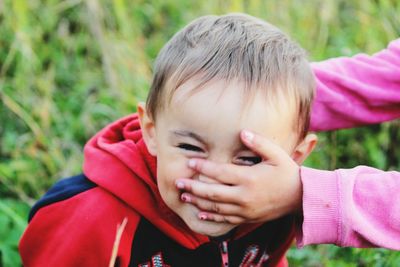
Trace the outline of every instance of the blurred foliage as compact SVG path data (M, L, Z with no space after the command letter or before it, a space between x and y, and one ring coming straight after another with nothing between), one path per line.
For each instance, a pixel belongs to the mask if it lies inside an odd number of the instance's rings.
M57 179L81 172L82 148L86 140L106 124L122 116L135 111L136 103L145 99L151 78L152 63L162 45L181 27L198 16L211 13L244 12L263 18L280 27L309 51L312 60L319 60L342 55L348 56L360 52L373 53L385 47L389 41L400 36L400 0L306 0L221 0L209 1L157 0L152 1L138 0L64 0L0 0L0 215L0 266L20 266L17 248L18 240L24 229L29 208ZM379 125L320 134L320 143L316 151L306 163L311 166L324 169L352 167L362 164L384 169L400 169L400 151L395 145L400 141L400 123L396 121ZM288 255L292 266L400 266L400 253L379 249L356 249L322 245L309 247L301 250L291 249Z

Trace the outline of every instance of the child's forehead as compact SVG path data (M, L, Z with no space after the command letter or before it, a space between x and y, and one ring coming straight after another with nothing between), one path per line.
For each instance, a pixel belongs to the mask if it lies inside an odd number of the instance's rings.
M176 117L181 117L185 119L190 118L191 123L196 118L202 118L203 128L207 127L214 124L224 124L233 129L237 127L240 122L244 125L252 125L263 124L269 119L276 119L273 117L279 117L288 124L292 124L294 113L294 108L291 102L293 102L290 98L276 97L275 99L269 98L259 88L250 93L240 81L234 81L216 80L205 84L201 87L197 87L197 83L189 81L177 89L172 96L169 106L166 107L166 111ZM242 122L243 120L249 123Z
M274 88L268 88L264 85L250 85L241 80L235 78L230 80L217 78L207 81L202 80L201 78L196 77L188 80L176 88L172 87L166 90L167 94L166 100L168 105L182 105L188 102L197 101L205 101L205 108L209 105L216 104L223 108L226 106L239 106L242 110L241 114L243 114L256 103L262 102L265 107L276 110L282 108L287 109L296 105L295 97L287 95L281 90Z
M284 138L292 134L294 129L294 119L295 113L288 107L284 108L265 99L265 97L257 94L245 101L243 97L244 93L239 83L229 83L221 81L215 81L195 92L190 92L194 87L189 83L176 91L169 106L165 111L162 117L166 118L162 124L168 128L169 135L173 138L189 138L201 141L211 147L219 147L221 151L231 151L243 148L239 135L241 130L246 129L259 133L268 138Z
M277 139L281 138L285 140L294 133L296 132L295 123L296 112L286 103L278 104L283 101L288 102L288 98L283 99L277 103L267 99L265 95L257 93L247 99L244 98L246 92L240 82L228 82L224 80L215 80L206 84L200 88L196 88L197 83L189 81L175 90L171 101L159 115L157 121L158 131L167 134L173 140L180 140L183 138L190 138L193 140L204 140L204 143L211 147L218 147L220 152L227 151L235 151L242 148L242 144L240 140L240 132L244 129L250 130L261 134L268 138Z

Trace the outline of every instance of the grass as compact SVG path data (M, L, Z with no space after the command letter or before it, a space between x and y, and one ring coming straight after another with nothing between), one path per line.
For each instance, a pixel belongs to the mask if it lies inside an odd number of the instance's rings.
M234 12L246 12L265 19L278 26L288 33L310 52L310 58L315 61L337 56L354 54L358 52L372 53L384 48L389 41L400 36L400 2L395 0L332 0L318 1L272 0L268 1L254 0L210 1L158 0L150 1L96 0L2 0L0 6L0 135L0 266L19 266L20 262L17 251L18 240L25 227L29 207L59 178L81 172L82 156L82 147L87 139L106 124L135 110L136 102L144 100L150 83L152 62L163 44L181 27L194 18L204 14ZM384 169L400 170L400 151L393 146L400 138L400 126L399 121L380 125L320 134L320 146L306 164L317 168L330 169L364 164ZM292 266L398 266L400 262L398 253L380 249L353 249L322 245L289 251L289 259Z

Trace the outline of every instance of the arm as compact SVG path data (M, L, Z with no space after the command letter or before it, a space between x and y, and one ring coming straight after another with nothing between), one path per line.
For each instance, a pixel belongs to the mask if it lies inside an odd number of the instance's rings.
M373 246L400 249L400 205L395 204L399 202L400 182L400 172L385 172L372 168L360 166L356 168L348 170L325 171L302 167L301 176L303 187L303 209L304 221L298 232L298 246L321 243L332 243L342 246L350 246L363 247ZM362 54L349 58L338 58L312 64L317 78L317 95L313 108L311 127L315 130L328 130L346 128L366 124L376 123L400 118L400 38L389 44L388 48L372 56Z
M207 160L196 159L196 164L188 164L195 170L217 180L220 184L209 184L191 179L179 179L176 186L180 189L186 191L187 197L184 201L196 205L202 210L201 214L208 220L240 224L246 222L263 222L272 220L289 213L302 212L304 219L297 224L297 239L299 247L312 244L332 243L341 246L366 247L382 247L400 250L400 172L384 172L370 167L360 166L353 169L330 171L317 170L305 167L298 167L292 159L278 146L256 135L252 143L243 140L246 145L264 157L268 158L268 162L250 167L236 166L228 164L218 164ZM230 183L229 187L223 183Z
M311 120L311 128L317 131L338 129L382 122L400 118L400 38L389 44L388 48L371 56L361 54L348 58L344 57L332 59L312 64L313 69L317 79L317 94L314 102Z
M301 167L301 177L303 185L303 224L298 228L297 243L300 247L311 244L330 243L342 246L367 247L382 247L400 250L400 172L384 172L370 167L360 166L353 169L342 169L334 171L324 171Z

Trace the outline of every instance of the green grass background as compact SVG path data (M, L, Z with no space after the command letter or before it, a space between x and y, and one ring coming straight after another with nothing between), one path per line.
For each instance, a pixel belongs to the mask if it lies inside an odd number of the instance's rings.
M211 13L244 12L263 18L280 27L309 51L311 60L316 61L332 57L352 55L359 52L373 53L385 47L389 41L400 37L400 0L309 0L305 1L287 0L216 0L212 1L156 0L152 1L134 0L67 0L63 1L47 0L0 0L0 266L20 266L20 261L17 250L18 241L26 225L27 214L31 206L57 179L81 172L82 156L82 147L87 139L109 122L134 111L137 101L144 100L150 83L152 63L162 45L180 28L198 16ZM400 152L397 146L400 140L400 125L399 121L379 125L319 134L320 142L316 151L308 161L307 165L324 169L351 167L362 164L384 169L400 170ZM398 252L381 249L363 249L341 248L329 245L319 245L300 250L292 248L288 254L291 266L400 266L400 256Z

